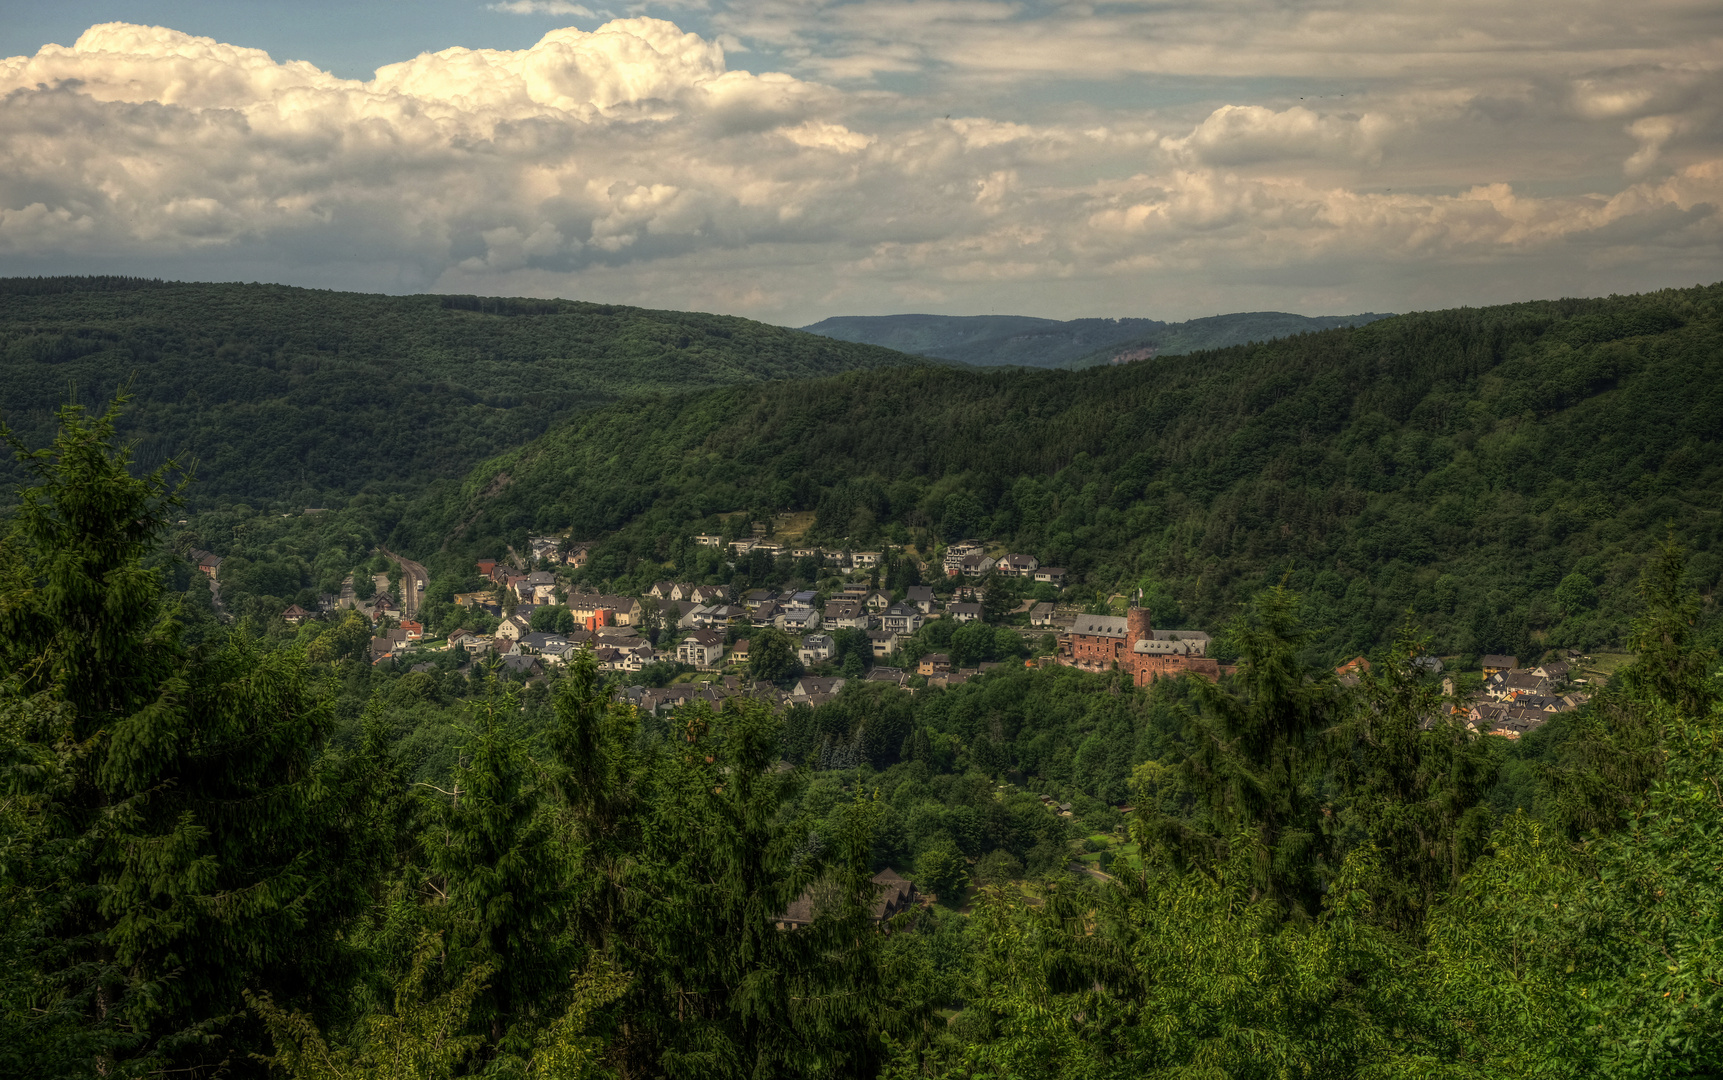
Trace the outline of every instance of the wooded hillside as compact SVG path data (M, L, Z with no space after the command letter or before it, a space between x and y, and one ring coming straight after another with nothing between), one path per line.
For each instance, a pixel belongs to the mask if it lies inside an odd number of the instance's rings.
M903 355L731 317L586 303L451 296L389 296L330 292L269 285L175 283L123 278L0 279L0 403L4 420L28 441L45 441L70 387L82 403L99 406L128 384L134 397L123 416L121 436L136 441L136 459L146 467L171 457L200 462L194 500L318 505L360 491L412 490L437 477L458 477L487 456L527 441L576 411L642 392L693 389L766 379L799 378L912 362ZM0 482L9 490L20 476L9 459L0 466Z
M686 537L722 527L719 515L743 510L760 522L785 509L818 512L809 539L867 545L985 536L1101 590L1147 588L1162 625L1215 625L1255 590L1283 579L1312 598L1329 647L1341 652L1380 642L1411 611L1435 633L1437 648L1451 652L1528 651L1534 641L1588 646L1622 637L1630 583L1652 541L1672 522L1694 550L1694 569L1707 591L1719 577L1723 391L1723 285L1601 300L1566 300L1416 314L1259 345L1084 372L902 369L619 404L587 415L431 494L401 525L400 541L417 551L486 549L534 530L574 529L582 538L610 537L591 566L599 579L646 581L687 557Z

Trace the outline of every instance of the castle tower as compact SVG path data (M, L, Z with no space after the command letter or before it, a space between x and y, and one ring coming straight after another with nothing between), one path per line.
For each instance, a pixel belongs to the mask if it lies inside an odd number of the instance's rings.
M1134 603L1127 609L1127 636L1126 649L1128 650L1140 640L1152 639L1153 635L1151 611Z

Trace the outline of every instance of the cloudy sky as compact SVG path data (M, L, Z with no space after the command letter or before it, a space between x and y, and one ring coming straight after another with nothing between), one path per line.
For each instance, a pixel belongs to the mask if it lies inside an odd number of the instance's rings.
M1389 311L1640 290L1723 279L1723 5L1713 0L1168 0L1066 4L1000 0L681 0L625 6L575 0L71 0L48 6L7 0L0 58L0 274L120 272L199 280L264 280L372 291L546 295L735 313L797 326L830 315L911 311L1179 318L1261 308L1314 314Z

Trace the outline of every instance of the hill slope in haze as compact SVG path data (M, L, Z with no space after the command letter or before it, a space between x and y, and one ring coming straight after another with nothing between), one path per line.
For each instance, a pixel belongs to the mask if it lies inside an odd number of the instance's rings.
M833 317L803 328L809 332L853 342L879 345L900 351L978 366L1017 366L1077 368L1104 364L1123 353L1174 355L1265 340L1342 326L1360 325L1387 316L1375 314L1309 317L1276 312L1254 312L1215 316L1176 324L1139 318L1056 320L1019 316L966 316L912 315Z
M460 477L480 460L529 440L571 412L637 393L694 389L916 362L900 354L733 317L572 302L445 296L390 296L329 292L269 285L166 283L133 279L0 279L0 414L29 444L41 445L52 430L52 414L75 386L79 402L98 407L128 382L134 399L122 418L122 435L137 443L137 461L147 467L169 457L200 460L194 498L313 504L375 485L385 490L413 489L436 477ZM9 457L0 474L8 489L19 477Z
M1272 340L1337 328L1364 325L1391 316L1377 312L1346 316L1305 316L1280 312L1247 312L1201 318L1162 326L1139 337L1115 341L1084 355L1066 360L1057 367L1077 369L1110 363L1117 359L1128 361L1149 359L1156 356L1188 355L1192 353Z
M1146 588L1168 625L1219 626L1251 592L1283 578L1309 595L1336 651L1373 645L1413 611L1447 651L1529 650L1535 641L1587 644L1619 639L1641 558L1669 522L1695 551L1694 571L1708 590L1717 581L1723 558L1723 285L1630 297L1542 302L1399 316L1367 325L1191 356L1177 365L1133 364L1074 372L913 368L621 404L586 416L436 492L399 527L409 549L491 553L531 529L573 529L582 537L607 537L590 571L625 587L694 563L690 533L718 529L722 512L816 511L808 542L934 541L978 534L1068 569L1079 583L1101 590Z

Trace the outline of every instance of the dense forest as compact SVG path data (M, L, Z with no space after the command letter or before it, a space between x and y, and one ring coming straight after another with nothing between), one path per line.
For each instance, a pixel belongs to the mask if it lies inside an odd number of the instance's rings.
M1004 668L947 691L857 683L820 708L773 711L747 695L651 715L615 699L588 654L526 686L483 664L372 665L362 621L223 625L193 601L173 541L185 491L170 470L140 470L120 444L117 420L66 408L46 449L20 445L28 478L0 543L0 1074L39 1077L701 1077L1065 1078L1228 1077L1677 1078L1721 1071L1723 691L1717 609L1679 534L1652 541L1631 589L1625 644L1636 657L1588 703L1517 742L1481 735L1452 714L1416 623L1404 624L1355 684L1325 664L1315 597L1275 583L1250 595L1224 628L1237 674L1135 687L1115 676ZM932 900L876 922L873 874L892 867Z
M415 489L438 477L460 477L479 461L529 440L575 411L643 392L694 389L767 379L797 378L913 362L906 356L732 317L584 303L452 296L380 296L252 284L192 284L121 278L0 279L0 408L9 426L40 443L52 434L54 412L71 391L86 405L103 405L123 386L132 394L121 428L142 463L195 459L203 480L192 493L200 505L326 506L366 490L375 495ZM11 488L22 476L8 462L0 463L0 482Z
M489 461L460 484L438 484L401 517L395 541L422 558L461 568L536 529L603 540L586 574L625 592L674 573L735 571L704 563L690 536L773 522L788 510L814 514L804 542L840 545L916 544L927 555L941 542L976 535L1069 571L1079 600L1143 588L1163 626L1217 627L1259 590L1281 582L1306 596L1326 655L1337 658L1385 645L1410 612L1428 629L1439 654L1536 653L1553 646L1593 648L1626 638L1634 580L1666 527L1685 538L1699 586L1710 593L1723 570L1723 425L1723 285L1598 300L1566 300L1418 314L1176 359L1073 372L903 368L629 401L578 417L528 446Z

